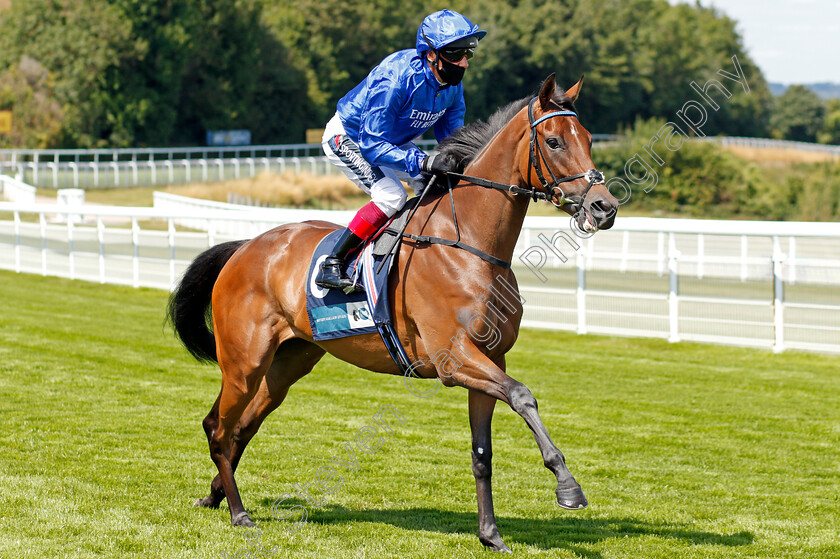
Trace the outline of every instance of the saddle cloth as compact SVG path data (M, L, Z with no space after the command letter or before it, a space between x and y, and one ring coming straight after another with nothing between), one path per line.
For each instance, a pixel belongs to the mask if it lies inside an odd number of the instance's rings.
M341 232L337 230L324 237L314 251L308 271L306 300L310 324L315 340L326 340L381 331L381 327L391 328L391 317L388 296L388 274L393 263L390 250L411 208L418 201L414 197L390 222L383 226L363 248L355 252L347 260L346 275L363 287L365 292L347 294L337 289L323 289L314 283L321 264L331 252Z

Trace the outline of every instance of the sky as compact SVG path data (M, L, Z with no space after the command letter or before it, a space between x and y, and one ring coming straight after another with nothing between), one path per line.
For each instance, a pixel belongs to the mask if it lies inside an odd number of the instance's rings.
M750 56L762 70L768 82L780 82L786 84L826 82L840 83L840 0L700 0L703 6L713 6L737 22L737 29Z

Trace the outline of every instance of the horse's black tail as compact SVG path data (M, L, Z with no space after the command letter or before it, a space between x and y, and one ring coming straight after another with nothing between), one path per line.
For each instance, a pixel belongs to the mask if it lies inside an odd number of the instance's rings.
M242 240L223 243L210 248L198 256L189 266L179 284L170 296L167 311L167 320L172 326L176 335L192 355L200 362L216 362L216 343L211 327L211 298L214 285L222 269L238 248L247 241Z

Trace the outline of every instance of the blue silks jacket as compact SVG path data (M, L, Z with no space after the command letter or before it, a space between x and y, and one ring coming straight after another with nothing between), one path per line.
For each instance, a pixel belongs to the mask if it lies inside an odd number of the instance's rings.
M373 165L394 168L414 176L420 173L422 161L427 154L409 142L434 126L435 139L441 141L463 125L465 110L462 83L456 86L440 85L423 57L414 49L405 49L390 55L371 71L367 77L338 102L337 111L347 135L359 145L363 157Z

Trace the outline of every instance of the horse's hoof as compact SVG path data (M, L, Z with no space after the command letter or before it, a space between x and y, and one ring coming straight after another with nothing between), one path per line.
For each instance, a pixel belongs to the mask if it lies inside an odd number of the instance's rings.
M582 509L588 506L588 502L581 489L578 485L577 487L562 490L558 488L556 492L558 506L565 509L576 510Z
M243 527L252 528L256 527L255 523L251 520L247 512L243 511L232 518L231 522L233 526L239 526Z
M480 538L481 543L485 546L492 551L496 552L505 553L513 553L506 545L502 540L500 536L496 535L495 537L489 538Z
M198 499L197 499L193 506L196 507L202 507L214 509L219 509L219 503L214 500L211 495L207 497Z

